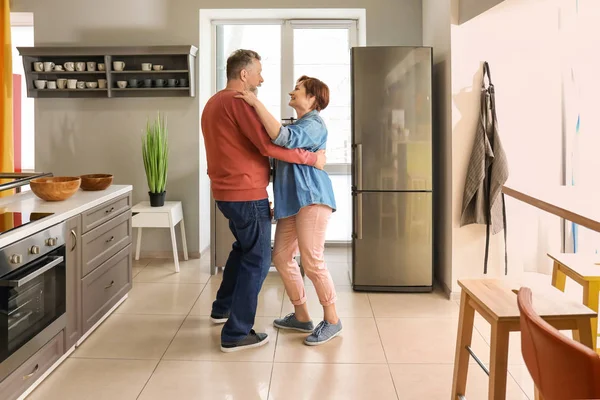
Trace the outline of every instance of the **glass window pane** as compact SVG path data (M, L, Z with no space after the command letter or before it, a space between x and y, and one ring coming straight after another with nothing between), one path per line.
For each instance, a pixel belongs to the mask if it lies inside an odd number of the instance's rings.
M258 91L258 96L272 114L279 118L281 114L281 25L217 25L217 90L222 90L226 85L226 61L230 54L236 50L242 48L256 51L260 55L263 69L262 75L265 81Z
M327 164L344 163L350 163L351 96L350 73L350 55L349 30L345 28L322 29L312 28L295 28L293 37L294 43L294 74L295 80L303 75L315 77L327 84L330 90L330 104L321 114L327 125L329 133L327 148Z

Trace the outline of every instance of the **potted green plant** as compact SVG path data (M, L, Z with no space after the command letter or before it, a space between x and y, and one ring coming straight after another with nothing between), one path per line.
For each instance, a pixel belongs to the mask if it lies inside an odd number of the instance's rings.
M166 118L159 113L156 120L147 122L145 133L142 137L142 153L149 191L150 203L152 207L160 207L164 205L166 192L167 173L168 165L168 136Z

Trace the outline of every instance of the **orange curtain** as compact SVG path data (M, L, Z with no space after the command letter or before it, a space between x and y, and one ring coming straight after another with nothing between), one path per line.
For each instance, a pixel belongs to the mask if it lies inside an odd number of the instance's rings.
M0 0L0 172L14 172L13 126L13 93L12 58L10 11L9 0ZM4 197L13 193L13 190L0 192L0 197Z

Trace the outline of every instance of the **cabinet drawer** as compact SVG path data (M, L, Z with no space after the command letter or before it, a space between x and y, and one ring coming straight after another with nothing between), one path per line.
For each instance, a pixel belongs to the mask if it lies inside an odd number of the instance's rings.
M117 198L86 211L82 214L83 234L101 225L105 222L109 220L130 208L131 208L131 195L129 194Z
M131 223L131 210L128 211L114 218L108 222L87 233L82 236L82 277L87 275L115 254L115 253L131 243L132 230Z
M64 352L64 331L61 331L36 353L26 361L10 375L6 379L0 383L0 392L2 400L12 400L16 399L44 374L51 366L63 356Z
M91 273L82 280L82 305L83 335L100 319L131 289L132 274L131 245L128 245Z

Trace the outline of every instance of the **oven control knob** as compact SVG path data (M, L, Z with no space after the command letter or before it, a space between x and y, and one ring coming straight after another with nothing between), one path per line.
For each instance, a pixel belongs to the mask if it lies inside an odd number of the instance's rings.
M35 255L39 254L40 253L40 249L39 246L35 246L35 245L31 247L29 251L30 251L30 254Z
M10 256L10 262L13 264L18 264L22 263L22 256L19 254L14 254Z
M48 238L46 241L46 245L49 246L55 246L57 242L57 239L55 238Z

